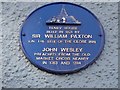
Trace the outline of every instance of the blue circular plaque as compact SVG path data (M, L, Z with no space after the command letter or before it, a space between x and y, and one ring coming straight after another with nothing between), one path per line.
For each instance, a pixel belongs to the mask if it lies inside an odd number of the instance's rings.
M20 35L20 39L22 48L24 53L31 63L40 69L49 72L57 74L60 74L73 73L85 68L89 65L93 63L95 61L102 51L104 46L105 38L104 31L102 26L98 19L97 19L95 15L85 8L81 6L75 4L63 2L56 2L58 3L53 3L45 5L37 9L30 14L24 23L21 30Z

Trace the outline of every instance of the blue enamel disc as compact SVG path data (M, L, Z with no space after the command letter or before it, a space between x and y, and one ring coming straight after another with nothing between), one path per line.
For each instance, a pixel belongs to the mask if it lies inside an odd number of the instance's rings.
M105 39L104 31L102 25L93 13L87 9L81 6L75 4L64 2L56 2L58 3L53 3L45 5L37 9L30 14L25 21L22 26L20 34L20 38L22 49L25 55L31 63L40 69L51 73L60 74L73 73L85 68L96 60L103 50Z

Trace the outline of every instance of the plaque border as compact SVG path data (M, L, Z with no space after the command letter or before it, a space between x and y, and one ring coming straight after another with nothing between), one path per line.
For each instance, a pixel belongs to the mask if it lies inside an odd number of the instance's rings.
M21 49L25 56L28 60L33 65L37 68L43 71L45 71L49 73L58 75L71 74L76 73L84 69L85 69L94 63L95 63L95 62L99 57L103 51L104 50L105 42L105 32L103 26L100 21L95 14L92 13L91 10L90 10L83 6L79 5L75 3L69 2L51 2L53 3L49 3L41 6L37 8L28 15L22 24L20 30L19 35L20 35L19 39L20 37L19 41ZM57 71L53 71L52 69L50 70L48 69L35 64L33 60L32 62L31 55L30 57L26 51L25 50L22 42L23 32L22 34L24 24L25 24L27 20L33 13L42 8L53 4L67 4L76 6L82 8L87 11L93 16L94 16L94 17L97 21L98 24L103 31L103 44L99 50L98 54L96 56L89 64L85 65L80 68L69 71L62 71L64 70L60 71L61 70Z

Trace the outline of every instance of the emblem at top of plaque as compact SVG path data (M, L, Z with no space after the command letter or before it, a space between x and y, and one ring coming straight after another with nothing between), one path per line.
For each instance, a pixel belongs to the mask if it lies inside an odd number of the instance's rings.
M81 22L77 20L74 16L69 16L68 13L67 14L65 7L64 9L64 5L63 4L60 14L58 16L54 16L50 19L47 21L46 22L47 25L81 25Z

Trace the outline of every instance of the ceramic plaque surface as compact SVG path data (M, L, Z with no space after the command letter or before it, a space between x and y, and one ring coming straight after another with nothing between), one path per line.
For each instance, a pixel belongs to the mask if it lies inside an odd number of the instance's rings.
M24 23L21 30L20 35L20 39L22 48L24 53L31 63L40 69L49 72L57 74L61 74L72 73L80 70L86 68L86 67L94 62L103 50L105 39L104 31L101 24L94 14L90 11L87 9L81 6L75 4L63 2L59 2L57 3L53 3L45 5L37 9L30 14Z

